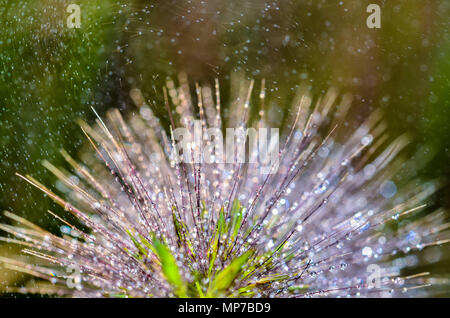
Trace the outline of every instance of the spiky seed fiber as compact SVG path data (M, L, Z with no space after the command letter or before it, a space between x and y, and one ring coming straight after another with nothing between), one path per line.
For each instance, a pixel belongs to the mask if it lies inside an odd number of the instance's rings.
M82 231L54 212L48 212L61 223L61 235L55 235L11 213L5 213L21 226L1 225L1 229L14 235L3 240L24 246L23 252L29 255L28 263L1 257L6 267L25 272L49 282L27 286L26 292L51 293L67 296L101 297L226 297L395 296L406 292L411 295L427 289L433 281L426 272L402 278L401 270L408 265L402 258L415 251L448 242L444 212L439 210L421 217L416 216L426 207L426 199L440 186L436 182L417 185L413 181L398 189L394 180L404 162L398 155L409 141L403 135L390 142L380 112L373 112L359 127L349 128L351 99L348 95L340 97L335 89L315 100L305 92L295 98L279 143L279 166L268 174L261 174L258 163L226 163L182 162L173 133L175 127L183 127L193 133L195 120L201 120L202 139L194 147L207 148L214 142L208 135L208 128L243 127L265 128L276 122L267 108L265 82L261 83L259 95L254 93L255 83L241 80L233 103L227 106L229 116L223 117L218 80L212 87L196 85L196 95L192 97L185 77L180 76L179 86L169 81L164 91L170 124L169 130L164 128L137 88L129 92L139 112L124 119L117 109L109 111L104 121L98 116L95 126L80 123L90 148L81 153L81 164L64 151L61 153L73 170L66 171L47 162L43 163L64 185L58 194L30 176L19 176L40 189L79 220L88 230ZM249 150L247 159L256 154ZM404 226L398 222L410 219ZM256 107L257 116L251 116Z

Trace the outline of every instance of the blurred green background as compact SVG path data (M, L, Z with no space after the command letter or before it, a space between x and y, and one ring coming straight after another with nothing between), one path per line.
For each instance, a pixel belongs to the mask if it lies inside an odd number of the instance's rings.
M357 1L283 0L275 1L253 0L162 0L158 1L128 0L0 0L0 210L10 210L48 228L58 229L46 216L46 209L59 210L48 198L16 177L14 173L30 174L45 184L52 185L56 181L40 164L44 158L58 165L64 163L58 151L63 147L74 155L85 141L75 119L82 118L92 122L94 115L91 106L101 113L112 106L125 111L135 111L129 99L130 87L141 88L157 114L167 121L162 101L162 87L168 77L176 78L178 72L185 70L191 81L208 82L217 77L224 82L236 70L257 81L265 77L271 99L280 107L287 107L293 92L300 83L308 83L315 94L323 93L332 85L355 95L354 104L367 112L377 108L384 110L392 136L408 131L416 140L409 150L412 154L417 149L435 153L433 160L420 171L409 171L424 180L450 176L450 2L446 0L425 0ZM81 6L81 29L71 29L66 26L67 6L73 2ZM368 29L366 8L371 2L381 6L381 29ZM446 186L435 197L436 206L450 206L450 187ZM442 261L431 269L438 273L448 273L450 252L445 246ZM25 277L0 269L0 287ZM18 252L13 246L0 245L0 256ZM0 215L1 223L7 220Z

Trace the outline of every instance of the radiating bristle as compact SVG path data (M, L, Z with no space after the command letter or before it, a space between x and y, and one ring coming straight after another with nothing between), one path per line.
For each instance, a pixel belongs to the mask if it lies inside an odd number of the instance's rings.
M80 123L90 148L81 154L83 164L77 162L65 151L60 152L73 169L70 173L44 160L44 166L62 182L68 193L62 197L29 176L18 175L43 191L91 231L85 232L48 210L61 224L62 237L56 236L9 212L5 214L21 226L0 225L0 229L16 237L3 240L24 245L30 262L25 263L5 258L0 259L7 267L48 280L53 286L41 284L11 291L37 292L89 297L118 296L149 297L254 297L387 296L430 290L433 281L427 272L402 277L402 269L410 265L400 257L428 247L449 242L448 224L442 209L419 217L427 205L427 198L439 188L440 182L396 184L394 180L404 162L398 155L409 142L408 136L401 136L389 143L381 112L375 112L353 131L346 127L351 100L348 94L340 98L336 88L316 100L304 92L295 98L284 130L272 129L277 119L271 118L264 81L260 84L241 80L232 84L233 96L227 117L222 119L219 80L209 86L195 85L195 96L191 97L187 78L181 73L178 86L169 80L163 92L170 121L169 134L161 125L139 89L129 92L140 113L124 119L117 109L108 111L105 121L94 111L98 121L93 127ZM247 134L220 138L221 133L228 133L228 128L248 129ZM265 140L266 160L261 160L261 140ZM181 131L188 140L184 146L178 137ZM258 95L258 105L251 104L254 93ZM258 108L256 120L252 116L252 108ZM408 217L410 222L399 223Z

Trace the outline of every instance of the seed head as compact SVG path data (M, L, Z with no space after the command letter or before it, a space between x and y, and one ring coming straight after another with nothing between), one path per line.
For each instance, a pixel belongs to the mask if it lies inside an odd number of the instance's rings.
M55 212L48 212L61 223L61 235L55 235L14 214L5 213L22 226L1 225L1 229L14 235L3 240L24 246L23 252L29 255L28 263L1 257L6 267L25 272L49 282L28 286L24 291L86 297L228 297L393 296L430 289L429 285L438 281L429 278L427 272L402 277L402 269L418 262L414 251L449 242L442 210L425 214L426 200L439 186L438 182L424 183L397 181L405 161L399 155L409 141L405 135L391 141L380 112L375 111L357 126L350 115L351 98L347 95L339 97L335 88L316 100L304 92L297 95L284 120L284 129L274 130L282 105L267 109L265 84L261 83L259 94L254 92L254 82L240 81L224 117L218 81L212 87L196 85L193 98L185 77L181 76L179 87L170 81L163 91L170 124L165 127L155 115L138 88L129 93L138 110L124 119L116 108L108 112L105 121L98 114L95 126L80 123L89 147L80 153L81 164L63 150L62 154L72 168L68 172L45 161L44 165L64 184L55 192L30 176L19 176L40 189L79 220L80 226L70 224Z

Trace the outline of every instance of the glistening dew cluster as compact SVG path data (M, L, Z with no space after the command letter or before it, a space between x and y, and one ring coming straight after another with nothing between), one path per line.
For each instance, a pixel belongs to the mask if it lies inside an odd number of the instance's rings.
M260 172L261 161L255 159L258 147L252 147L249 136L238 134L232 136L235 154L243 151L245 160L226 161L182 160L207 148L215 149L226 141L211 136L209 128L256 128L252 131L258 135L262 128L273 128L272 112L266 110L270 96L266 96L265 83L241 80L229 105L221 105L219 80L212 85L196 86L193 96L186 77L181 74L177 84L169 80L163 92L170 126L164 127L148 105L139 89L133 89L130 94L138 109L138 113L124 117L115 109L108 112L105 121L98 116L95 126L79 123L89 141L78 162L65 151L61 152L72 169L67 171L48 162L43 163L59 180L58 190L52 190L30 176L18 175L38 188L78 219L82 228L69 223L55 211L47 211L61 223L61 236L55 235L12 213L5 213L19 225L1 225L1 229L13 235L1 239L24 246L28 262L1 257L6 267L33 275L42 280L23 288L9 288L13 292L35 292L80 297L304 297L391 296L431 294L439 280L424 271L402 277L402 270L409 262L398 261L412 252L448 242L448 227L442 210L424 213L428 197L440 187L438 182L418 183L413 179L401 186L392 181L405 161L399 155L409 141L406 135L390 140L380 112L372 112L358 127L353 124L351 113L351 97L330 89L325 95L315 99L303 90L296 96L279 138L267 144L268 153L275 151L277 161L269 161L269 171ZM194 135L199 122L200 137L185 143L174 135L175 129L182 128Z

